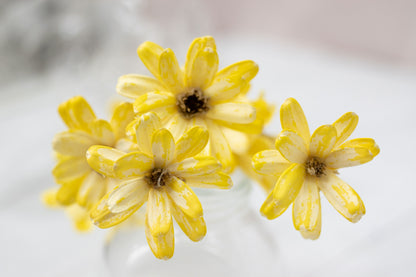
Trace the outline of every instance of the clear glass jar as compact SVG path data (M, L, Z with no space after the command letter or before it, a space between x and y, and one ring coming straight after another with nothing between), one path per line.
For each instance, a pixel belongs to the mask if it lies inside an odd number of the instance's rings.
M194 189L204 207L204 216L207 226L207 234L203 240L196 243L189 240L179 227L175 224L175 250L173 258L167 261L156 259L147 244L143 226L137 226L133 228L127 228L117 231L105 245L105 257L111 276L167 276L171 277L178 276L228 276L270 276L271 272L275 277L277 272L281 272L276 242L266 225L266 220L262 219L258 211L254 209L250 199L252 182L241 173L233 174L234 187L228 191Z

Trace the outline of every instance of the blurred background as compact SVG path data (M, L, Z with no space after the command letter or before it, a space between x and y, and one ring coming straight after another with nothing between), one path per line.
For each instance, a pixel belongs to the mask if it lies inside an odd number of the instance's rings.
M333 0L257 0L205 0L72 1L33 0L29 1L0 0L0 140L2 148L0 172L4 179L0 184L0 276L87 276L98 276L102 268L102 248L104 233L99 231L86 235L75 234L68 219L62 213L45 209L39 201L40 192L53 185L51 143L54 134L65 129L56 112L58 104L76 95L82 95L89 101L99 117L105 118L112 99L116 99L115 86L118 77L128 73L149 74L136 55L136 47L147 39L174 50L181 64L192 38L209 34L215 37L222 67L243 59L252 59L259 64L260 70L253 82L251 97L255 98L262 89L266 92L266 99L278 107L287 97L295 97L303 106L312 130L321 125L331 123L346 111L355 111L361 120L353 137L374 137L382 149L375 161L361 167L342 170L340 175L363 197L368 213L358 224L351 224L342 218L323 200L323 230L319 241L306 241L293 229L290 212L269 223L270 229L276 235L285 272L280 276L416 276L416 270L413 264L416 257L415 184L413 173L415 163L416 109L416 2L412 0L349 1ZM267 129L274 136L281 130L277 116ZM265 198L258 190L254 195L257 209Z

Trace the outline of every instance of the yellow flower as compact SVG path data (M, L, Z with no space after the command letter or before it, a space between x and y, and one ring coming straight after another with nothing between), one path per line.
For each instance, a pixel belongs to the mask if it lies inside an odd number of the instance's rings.
M181 69L175 56L170 48L164 49L160 46L151 42L144 42L137 50L139 57L155 78L134 74L125 75L119 78L117 86L117 93L135 100L134 105L135 112L141 114L151 111L156 113L160 118L164 127L171 131L175 139L179 138L186 130L193 126L198 125L206 127L210 134L206 154L218 158L228 172L235 166L229 142L224 135L224 129L235 129L243 132L260 133L261 129L256 125L249 125L255 120L256 114L255 109L245 97L250 82L258 72L258 66L252 61L247 60L236 63L218 71L218 57L215 42L212 37L207 36L194 39L189 48L184 67ZM133 133L137 122L132 124L131 128Z
M125 129L128 123L135 117L131 103L122 103L115 108L110 122L96 118L94 113L90 106L84 98L77 96L61 104L58 109L60 115L62 119L67 126L69 130L56 134L53 140L53 146L57 159L57 164L53 170L53 174L57 184L61 185L56 194L57 202L62 205L71 205L75 203L88 209L98 201L107 191L108 187L112 187L115 180L111 178L106 178L102 176L100 170L95 171L88 165L86 157L86 152L89 147L93 145L104 145L113 146L124 150L129 149L135 145L125 139Z
M186 235L193 241L199 241L205 236L206 228L201 205L196 195L189 186L207 188L215 188L226 189L232 186L231 178L220 171L221 165L214 157L198 155L204 148L208 141L208 133L204 128L197 126L191 128L182 135L176 143L171 133L166 129L161 127L160 119L153 113L145 113L139 119L136 135L139 151L126 154L113 162L113 152L119 152L113 148L102 146L93 146L88 151L88 162L94 169L105 168L104 175L114 175L122 180L121 184L106 195L91 211L91 218L98 227L107 228L118 224L136 212L147 201L145 225L146 236L149 246L156 257L162 259L169 259L173 254L174 248L173 217Z
M337 176L337 169L347 167L359 165L368 162L374 158L380 151L374 140L369 138L362 138L354 139L344 142L352 133L358 122L358 116L354 113L350 112L343 115L333 125L324 125L320 127L310 136L309 127L301 107L295 99L289 98L282 106L280 112L282 131L277 138L275 145L277 150L268 150L257 153L253 158L253 165L256 171L263 174L281 174L274 188L265 201L260 209L261 213L269 219L273 219L281 215L293 201L293 219L294 227L301 232L303 238L316 239L320 236L321 221L320 190L336 210L347 219L352 222L357 222L365 213L365 207L358 194L347 184Z

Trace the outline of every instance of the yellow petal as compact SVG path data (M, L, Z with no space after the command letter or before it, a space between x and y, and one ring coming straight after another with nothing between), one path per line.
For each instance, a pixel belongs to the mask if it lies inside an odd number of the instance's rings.
M337 132L337 139L336 146L340 145L343 142L350 136L356 127L358 123L358 115L352 112L347 112L349 113L346 113L342 116L336 121L333 124Z
M210 133L210 144L209 144L211 155L217 158L222 165L223 169L226 173L231 172L235 165L234 158L231 149L227 140L220 126L219 126L210 120L206 120L207 128Z
M66 183L85 175L92 170L84 157L64 157L58 160L57 165L53 169L52 173L55 179L56 183L61 184Z
M107 190L107 186L105 178L93 171L88 174L88 175L83 181L79 189L76 200L79 205L88 209L97 203L105 194Z
M305 169L303 165L299 164L292 164L279 178L273 191L273 198L278 201L278 204L286 207L290 205L294 200L298 194L300 189L304 182L305 176Z
M187 132L183 134L177 142L175 151L175 161L182 161L183 159L195 156L203 150L207 144L209 137L208 131L204 128L197 126L193 126L195 127L190 128Z
M256 117L256 112L254 107L249 104L228 102L229 103L225 103L219 104L213 106L206 115L208 118L227 121L229 122L241 124L246 124L250 123L254 121Z
M374 139L368 138L356 138L358 139L353 139L346 142L342 144L339 148L349 148L360 147L368 149L374 157L378 155L380 151L380 150L379 146L375 143Z
M124 155L117 159L114 164L114 172L116 177L122 179L134 177L141 177L145 175L148 171L152 169L154 165L153 158L144 153L138 152L132 152Z
M217 73L211 85L204 90L205 94L209 97L211 102L214 103L228 100L236 96L244 91L248 89L250 80L257 74L258 70L258 66L252 61L242 61L225 68Z
M72 114L73 119L77 126L77 129L81 129L87 131L89 130L89 126L96 118L96 117L92 109L88 103L83 97L79 96L71 98L70 101L70 110Z
M66 206L75 203L77 196L78 191L84 178L82 177L72 182L63 184L59 189L56 196L57 202L62 205Z
M195 242L199 241L206 236L206 225L203 216L200 216L195 218L191 217L186 214L180 209L178 208L174 205L172 205L172 213L176 221L182 230L188 237L190 239Z
M272 192L268 196L261 208L260 211L266 218L271 219L277 218L279 216L286 210L296 197L304 181L304 167L299 164L292 164L280 177L277 182Z
M291 162L296 163L304 163L308 156L307 147L303 139L296 133L290 130L283 130L279 135L276 140L275 144L277 149L282 154L284 158Z
M70 206L66 209L66 212L71 219L76 230L80 232L84 232L91 231L92 225L88 212L86 209L75 204Z
M282 105L280 109L280 117L282 129L288 129L294 131L302 137L305 142L310 142L310 134L308 124L306 118L302 109L298 102L293 98L288 98Z
M155 77L159 78L159 60L162 53L163 52L163 48L155 43L148 41L146 41L139 46L137 50L137 53L139 57L147 68Z
M99 203L98 203L91 209L90 216L94 224L100 228L108 228L118 224L124 221L139 209L141 205L134 206L129 209L119 213L113 213L109 210L107 205L107 201L109 194L103 197Z
M91 124L91 133L97 141L96 145L97 144L104 145L114 145L115 141L115 137L113 131L113 130L109 122L101 119L96 119L98 120L94 120Z
M238 79L236 78L246 81L247 83L250 81L257 75L258 71L258 65L254 62L250 60L245 60L233 64L219 71L216 76L213 82L217 82L221 80L228 79Z
M110 123L114 132L115 138L117 141L122 138L126 137L126 128L129 123L133 121L134 117L133 105L132 104L127 102L123 102L116 107L113 112Z
M53 187L55 188L50 188L43 192L41 198L42 198L42 202L47 206L53 208L58 207L59 205L56 198L57 192L57 188Z
M138 145L132 141L131 140L122 138L123 139L119 139L115 145L115 148L125 153L131 152L135 152L139 151Z
M192 187L203 188L229 189L233 186L233 182L230 176L224 173L220 172L213 172L213 173L201 175L190 176L186 178L186 184Z
M148 244L155 257L165 260L169 259L173 256L174 250L174 232L172 219L170 222L168 231L166 233L155 235L153 235L151 227L149 223L149 216L146 212L146 217L145 232Z
M62 103L58 106L58 112L61 118L64 122L66 126L70 129L76 129L79 127L78 126L77 122L76 122L71 109L71 99L67 101Z
M154 161L154 166L158 168L163 168L169 165L173 160L175 153L175 142L173 137L168 130L163 128L163 129L156 130L153 134L152 141L152 149Z
M222 120L213 120L214 123L221 126L232 129L233 130L242 132L246 134L260 134L262 131L264 126L264 122L255 120L252 122L248 124L239 124Z
M290 165L290 163L276 150L265 150L255 154L252 159L252 163L255 171L261 174L268 175L279 175L283 173Z
M197 52L190 67L186 69L186 81L187 87L190 87L204 89L210 85L218 69L218 57L217 53L215 49L209 47L205 47Z
M300 231L303 237L307 239L315 239L319 238L320 233L321 229L321 210L319 190L317 183L320 179L306 176L305 181L296 198L293 205L293 211L292 215L295 228Z
M135 112L140 114L155 110L156 109L161 107L166 108L171 107L176 105L176 99L171 93L167 92L149 92L138 97L133 104Z
M174 176L169 179L166 189L167 194L172 201L173 205L174 205L183 211L184 213L193 218L199 217L203 215L202 206L198 198L189 186L181 180Z
M109 195L107 201L108 209L113 213L118 213L126 211L134 207L140 207L147 201L149 192L149 186L144 179L133 179L125 182L121 184L112 191Z
M148 202L147 206L146 215L148 225L150 233L154 236L159 236L168 233L172 223L171 213L170 208L169 201L168 197L163 189L156 189L150 188L148 196Z
M337 133L335 128L331 125L325 125L318 128L313 134L311 138L310 147L310 155L315 157L324 158L330 153L334 146L336 142L337 138Z
M169 171L174 173L175 176L186 178L195 175L201 175L213 173L221 168L221 164L214 157L208 156L196 156L198 157L189 158L177 163L171 164L168 169Z
M106 176L111 177L115 177L114 168L115 161L119 158L125 154L125 153L114 148L105 146L94 145L89 148L86 155L88 163L94 170Z
M154 113L147 113L142 115L138 118L138 122L136 128L136 133L137 143L139 148L141 152L145 153L151 156L153 155L152 150L152 142L151 144L153 134L155 131L161 128L161 123L159 117Z
M135 74L127 74L129 75L124 75L119 78L117 83L116 90L119 94L129 98L134 99L146 93L156 91L162 91L166 89L162 83L158 80L154 78L146 76Z
M365 213L365 208L363 203L361 199L357 193L347 184L343 181L337 176L331 172L328 172L325 176L321 177L319 184L321 190L325 196L334 208L342 215L347 219L352 222L358 222Z
M206 37L201 37L194 39L189 48L187 54L185 65L184 67L186 76L191 76L192 66L199 51L208 47L215 50L216 49L215 40L210 36L204 36Z
M96 140L88 134L82 131L71 130L56 134L53 139L52 144L53 150L63 155L72 156L85 156L86 152L90 146L96 144Z
M169 88L174 94L183 92L184 88L184 78L175 55L171 49L167 48L161 54L159 62L159 71L160 77L165 86Z
M334 151L329 154L325 160L325 162L328 167L336 169L339 168L349 167L358 165L363 164L372 160L374 156L371 153L368 148L360 147L349 147L347 148L342 148Z
M185 119L181 113L175 112L167 121L163 126L168 130L170 131L175 140L179 139L184 133L188 128L188 126L193 126L193 124L191 124L192 120Z

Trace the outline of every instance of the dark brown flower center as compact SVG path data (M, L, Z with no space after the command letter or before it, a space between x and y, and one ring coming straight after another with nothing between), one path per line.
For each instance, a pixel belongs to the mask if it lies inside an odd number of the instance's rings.
M146 177L146 179L149 185L153 186L154 188L158 188L162 187L166 185L168 180L170 177L171 176L167 169L159 168L154 168Z
M185 118L191 119L197 115L206 113L209 109L208 102L209 98L205 96L201 89L195 88L191 88L186 91L178 95L177 100L177 105L179 110Z
M305 164L305 168L307 173L312 176L320 177L325 174L326 165L317 158L316 157L312 157L308 159Z

